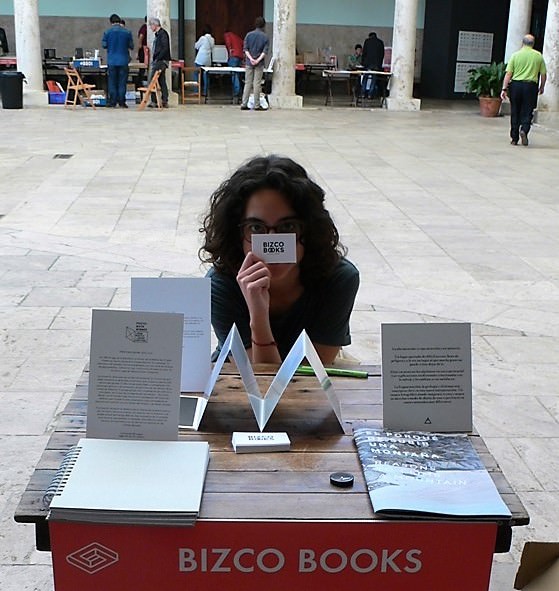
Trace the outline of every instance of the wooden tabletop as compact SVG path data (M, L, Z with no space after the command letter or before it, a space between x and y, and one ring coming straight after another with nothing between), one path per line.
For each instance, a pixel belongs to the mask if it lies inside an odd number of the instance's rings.
M315 377L295 376L266 425L266 431L287 431L292 443L291 452L284 453L234 454L231 443L232 431L259 431L240 377L235 373L220 376L205 412L199 431L181 431L180 438L184 440L205 440L210 443L211 455L199 517L216 519L363 520L374 522L377 517L373 512L351 431L357 425L382 427L382 402L379 366L360 367L374 374L367 379L331 378L341 403L345 434L337 420L325 395ZM67 450L85 435L88 381L88 372L84 371L73 395L62 414L16 510L15 521L35 524L37 549L50 550L46 516L48 509L43 500L43 496ZM529 522L528 514L480 437L473 434L472 441L512 514L512 519L499 522L496 552L507 552L510 546L512 526L525 525ZM356 479L351 489L334 488L329 481L329 475L336 471L351 472ZM265 392L274 375L268 368L256 368L260 389Z

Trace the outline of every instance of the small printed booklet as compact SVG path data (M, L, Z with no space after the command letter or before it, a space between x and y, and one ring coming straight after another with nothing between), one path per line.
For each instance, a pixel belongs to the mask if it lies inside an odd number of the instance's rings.
M475 520L509 519L511 514L496 488L467 435L452 435L413 431L394 431L366 428L355 428L354 439L375 513L398 518L442 518L460 518Z

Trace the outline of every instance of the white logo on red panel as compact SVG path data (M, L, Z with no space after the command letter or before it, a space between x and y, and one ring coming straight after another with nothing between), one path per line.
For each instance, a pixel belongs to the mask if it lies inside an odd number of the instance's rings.
M96 542L94 542L73 552L66 557L67 562L89 574L94 574L110 566L118 561L119 557L118 553Z

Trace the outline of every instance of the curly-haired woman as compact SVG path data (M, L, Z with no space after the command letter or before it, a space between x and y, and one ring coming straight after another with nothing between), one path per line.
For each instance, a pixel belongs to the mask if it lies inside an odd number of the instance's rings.
M235 323L253 362L279 363L287 354L303 329L307 332L323 363L332 363L341 347L350 343L349 320L359 283L359 274L354 265L344 258L346 250L339 241L338 232L324 204L324 191L309 178L304 168L289 158L276 155L255 157L244 164L211 195L209 209L200 232L204 234L204 242L199 254L202 261L212 263L209 274L212 284L212 324L221 347L231 327ZM296 233L297 263L266 264L251 252L251 236L271 232Z

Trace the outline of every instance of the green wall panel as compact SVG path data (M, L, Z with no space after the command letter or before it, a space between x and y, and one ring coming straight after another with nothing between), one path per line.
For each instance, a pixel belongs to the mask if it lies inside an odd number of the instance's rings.
M340 2L340 0L297 0L297 22L303 24L344 25L350 26L361 25L365 26L392 27L393 21L395 0L352 0L348 2ZM97 0L93 2L86 0L75 1L71 0L39 0L39 14L43 16L106 17L115 12L125 18L141 18L145 15L146 3L138 0ZM269 23L273 21L274 4L273 0L264 0L264 16ZM195 0L184 0L186 19L195 19ZM0 14L13 15L13 0L0 0ZM425 5L425 0L419 0L417 27L423 28ZM178 0L171 0L171 17L176 19L178 11Z

